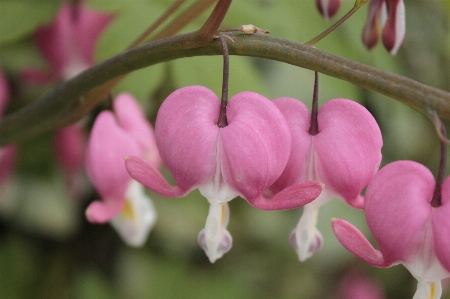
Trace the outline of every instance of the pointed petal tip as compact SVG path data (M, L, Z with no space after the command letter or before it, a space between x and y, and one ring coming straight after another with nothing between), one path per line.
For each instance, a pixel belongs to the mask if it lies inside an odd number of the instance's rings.
M339 242L349 251L360 258L373 266L382 268L389 267L391 263L388 263L384 258L381 252L373 247L364 235L354 226L348 222L344 220L335 217L332 221L332 228L335 235Z
M174 186L170 185L168 181L162 176L163 175L148 162L137 157L130 156L125 158L125 165L128 172L131 177L143 185L147 188L163 196L171 198L177 197L181 197L187 194L190 190L183 190L178 186Z
M90 204L85 211L85 215L87 220L92 223L98 224L102 224L108 222L113 218L120 212L122 205L120 201L113 202L113 200L109 200L108 203L101 201L95 201Z
M248 202L253 206L261 210L285 210L298 208L303 206L311 202L317 198L320 194L324 188L324 184L319 182L311 181L307 181L305 182L297 183L290 186L284 189L273 196L268 198L263 195L253 199L247 199Z

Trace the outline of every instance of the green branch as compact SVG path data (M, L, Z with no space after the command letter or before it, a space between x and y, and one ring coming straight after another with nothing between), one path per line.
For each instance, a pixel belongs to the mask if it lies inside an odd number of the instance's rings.
M0 122L0 145L21 141L47 131L55 129L76 121L86 114L96 105L98 101L88 101L82 96L92 89L106 83L115 78L135 70L163 62L185 57L212 55L222 55L222 50L219 42L215 41L205 44L203 39L195 32L151 42L115 56L96 65L69 81L62 83L33 103L14 113L6 116ZM230 34L234 39L235 43L229 43L229 52L233 55L260 57L287 63L309 69L338 78L398 100L427 115L434 109L442 118L450 119L450 93L418 82L410 79L387 72L298 43L265 35L254 35Z

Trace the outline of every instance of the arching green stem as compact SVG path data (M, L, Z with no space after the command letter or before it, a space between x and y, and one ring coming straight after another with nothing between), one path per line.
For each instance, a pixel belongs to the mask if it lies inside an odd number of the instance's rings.
M82 96L92 89L126 73L159 63L185 57L212 55L222 55L222 49L219 43L215 42L205 43L195 32L154 41L127 51L102 62L83 72L69 81L62 83L33 103L14 113L6 116L0 122L0 145L20 141L33 136L74 122L89 112L99 102L93 101L86 101ZM309 69L344 80L400 101L425 114L431 109L436 111L443 118L450 119L450 93L418 82L413 80L319 50L313 47L287 40L259 34L249 35L229 33L235 42L228 45L230 54L235 55L259 57L283 62Z

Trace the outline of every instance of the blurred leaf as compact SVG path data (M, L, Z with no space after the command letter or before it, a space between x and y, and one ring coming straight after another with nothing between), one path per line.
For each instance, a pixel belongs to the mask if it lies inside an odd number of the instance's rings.
M107 299L120 298L114 291L113 286L108 280L95 270L88 270L78 274L74 283L74 292L77 299Z
M1 45L0 46L0 60L3 67L7 69L22 70L26 68L31 66L36 67L42 67L43 70L47 66L45 62L42 58L40 54L36 50L34 43L30 40L23 41Z
M136 98L142 102L144 102L149 99L150 91L155 89L161 84L164 66L161 64L159 64L154 66L145 68L131 73L123 80L122 80L114 90L118 93L119 92L131 92Z
M52 20L58 8L61 1L60 0L38 1L9 1L0 1L0 44L14 41L34 31L37 25L49 22Z
M102 60L122 52L142 33L164 12L165 7L160 5L152 4L142 1L126 1L126 6L116 5L112 11L115 13L115 18L102 35L97 45L96 54L96 60ZM109 2L107 1L102 1L98 3ZM116 0L115 3L121 2Z

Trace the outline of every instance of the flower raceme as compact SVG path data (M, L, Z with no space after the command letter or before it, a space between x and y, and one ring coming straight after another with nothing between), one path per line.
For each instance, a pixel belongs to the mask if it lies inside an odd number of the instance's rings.
M25 69L21 74L24 80L36 84L45 84L51 82L70 79L94 64L94 52L96 43L101 33L112 19L111 15L106 14L88 9L82 2L76 3L66 3L60 7L55 19L51 24L39 27L35 33L35 40L38 49L52 69L48 72L32 68ZM83 197L85 187L82 172L85 152L86 134L79 123L65 127L55 133L53 145L56 159L65 173L69 192L74 199Z
M363 30L362 37L363 42L367 49L371 49L378 43L380 36L386 49L392 54L396 54L404 40L406 27L405 22L405 8L403 0L371 0L369 5L368 19Z
M86 160L86 167L88 175L102 200L91 203L86 210L86 216L89 221L95 223L102 223L109 222L116 230L126 243L132 246L140 246L144 244L148 234L156 220L156 214L152 202L144 193L143 186L132 179L127 172L123 160L125 156L132 155L146 160L152 167L159 168L161 161L156 146L154 135L150 125L141 111L139 106L130 94L120 94L113 103L114 112L104 111L99 114L94 124L87 147Z
M189 86L174 91L163 103L158 112L155 127L156 142L164 163L173 176L177 186L170 185L152 165L136 157L129 157L126 161L126 166L131 176L153 191L167 197L182 197L197 187L200 192L211 203L204 230L199 233L198 241L212 263L231 248L232 238L226 229L229 217L227 202L240 195L254 207L265 210L291 209L307 204L321 193L322 187L319 182L304 182L290 186L268 199L262 194L281 175L289 156L291 141L291 135L285 119L276 106L264 96L251 92L242 92L232 97L226 108L226 126L219 126L218 122L221 104L218 98L211 90L201 86Z
M324 190L317 199L304 206L303 213L297 227L291 234L290 241L292 247L296 250L300 260L303 261L310 257L321 248L323 242L321 234L316 228L316 220L319 207L336 197L342 198L345 202L353 207L363 208L363 199L360 193L378 169L381 161L382 136L379 128L373 116L361 105L353 101L345 99L334 99L325 103L317 113L317 132L310 131L312 120L307 107L301 102L292 98L280 98L273 101L287 120L292 136L292 145L289 158L286 167L280 177L270 188L273 192L277 192L293 184L306 181L316 181L324 184Z
M339 219L333 219L333 229L336 236L343 246L357 256L372 265L378 267L388 267L402 263L418 281L417 290L413 299L438 299L442 295L441 280L450 277L450 257L448 253L450 249L449 235L450 231L450 178L445 179L441 189L442 203L439 207L433 207L431 203L436 183L432 174L424 165L411 161L397 161L387 165L378 172L368 186L365 196L365 213L368 226L379 246L379 250L375 249L358 229L346 221Z

